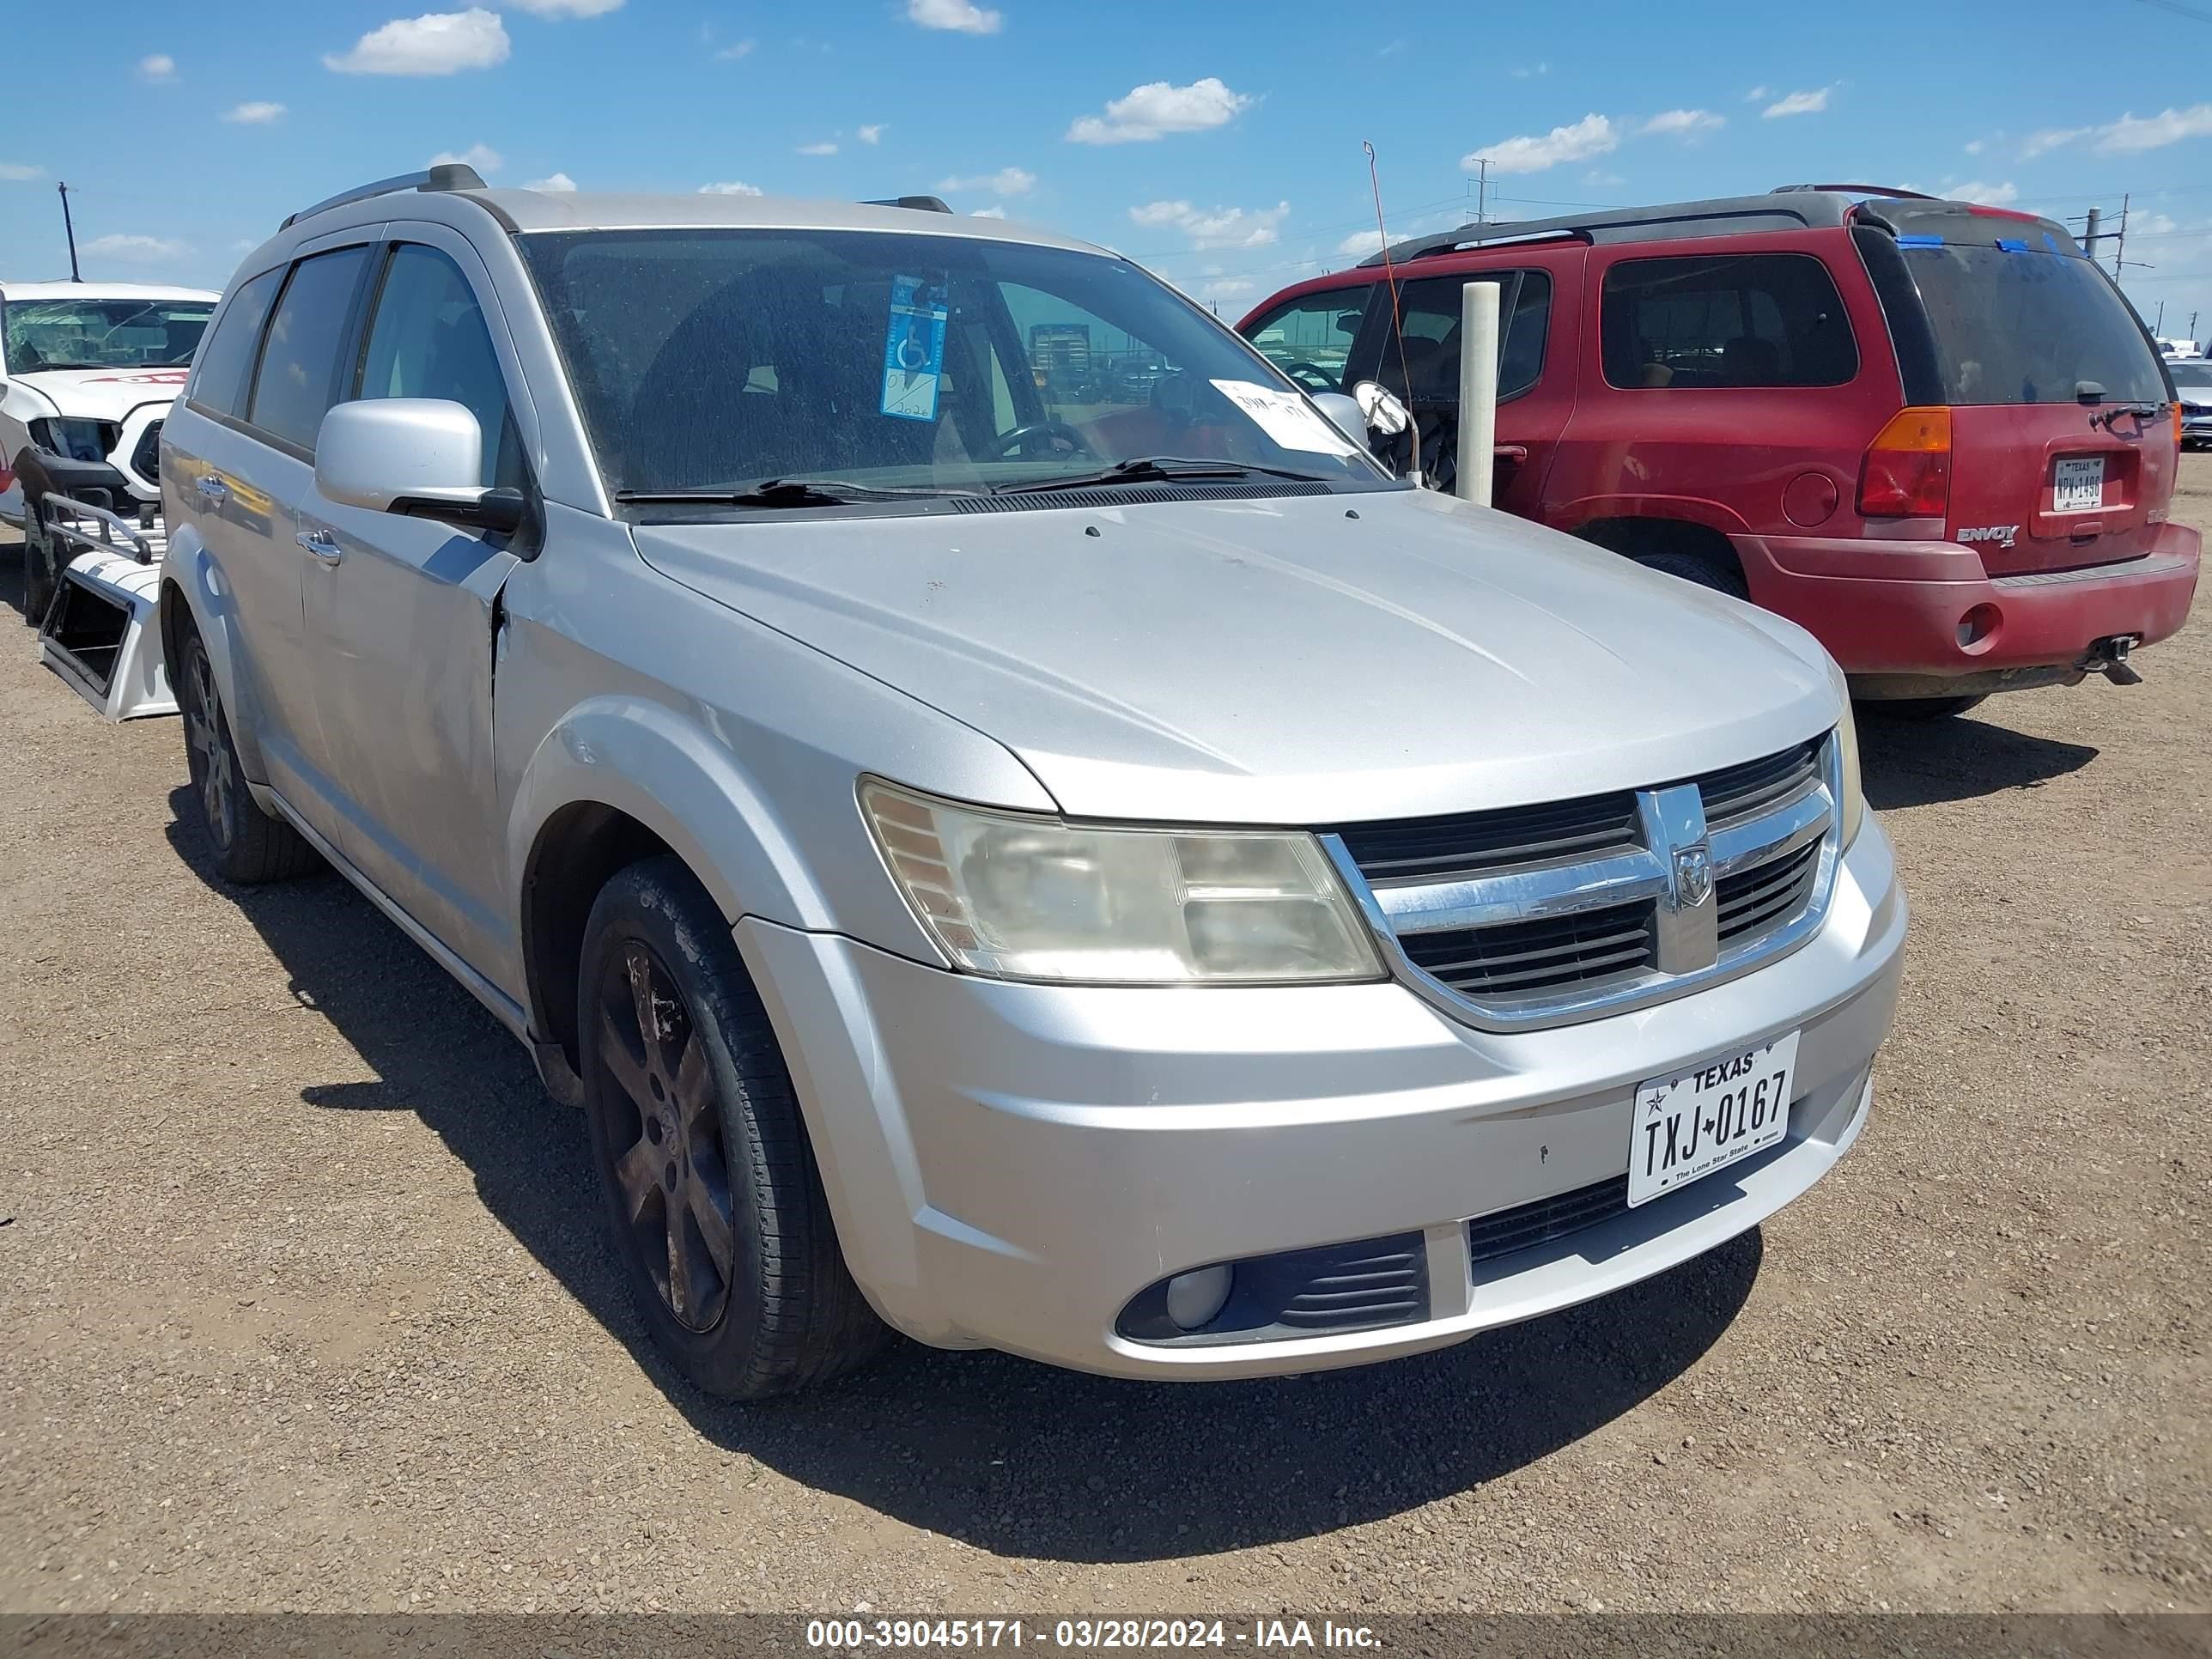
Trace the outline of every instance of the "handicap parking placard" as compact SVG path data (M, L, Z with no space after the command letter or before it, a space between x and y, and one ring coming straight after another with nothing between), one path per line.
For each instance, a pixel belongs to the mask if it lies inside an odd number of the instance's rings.
M927 422L936 418L949 308L946 283L916 276L899 276L894 277L885 347L881 413L892 417Z

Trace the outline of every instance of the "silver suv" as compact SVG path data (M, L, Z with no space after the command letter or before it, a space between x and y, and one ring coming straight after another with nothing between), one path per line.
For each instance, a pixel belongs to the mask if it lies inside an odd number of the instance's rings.
M614 1237L649 1328L700 1387L745 1398L823 1380L901 1333L1128 1376L1213 1378L1309 1370L1426 1349L1639 1281L1749 1228L1819 1179L1860 1133L1897 990L1906 912L1883 830L1863 809L1849 704L1832 663L1796 626L1519 520L1401 485L1230 330L1125 259L1050 235L912 206L532 194L447 171L374 186L299 215L240 267L164 438L163 638L185 709L191 773L221 872L246 883L333 864L530 1046L551 1095L583 1107ZM1143 378L1064 372L1076 355L1154 366ZM1644 1291L1661 1322L1681 1283Z

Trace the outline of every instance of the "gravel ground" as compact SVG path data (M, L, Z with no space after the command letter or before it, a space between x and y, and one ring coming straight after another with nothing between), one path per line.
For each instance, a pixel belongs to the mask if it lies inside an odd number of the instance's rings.
M0 1610L641 1609L921 1612L1557 1609L2212 1609L2212 1388L2205 1364L2212 1133L2212 622L2145 656L2146 685L2021 695L1933 727L1866 724L1868 792L1895 836L1916 910L1911 966L1869 1130L1834 1175L1760 1231L1644 1287L1435 1356L1316 1378L1182 1389L1092 1380L1000 1357L902 1349L873 1373L804 1401L735 1410L696 1397L654 1359L610 1268L577 1119L545 1101L520 1048L337 878L236 895L216 886L185 806L176 722L108 728L34 661L27 630L0 634ZM2212 459L2190 459L2180 513L2212 523ZM16 561L0 554L0 598L20 599Z

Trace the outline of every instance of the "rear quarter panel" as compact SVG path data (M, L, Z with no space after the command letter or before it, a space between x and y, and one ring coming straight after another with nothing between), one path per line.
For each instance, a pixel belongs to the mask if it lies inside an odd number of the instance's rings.
M1604 518L1653 516L1686 520L1726 533L1855 535L1864 526L1854 509L1861 457L1881 426L1903 404L1903 388L1882 313L1845 231L1741 235L1594 247L1585 266L1579 310L1580 361L1575 409L1547 477L1539 513L1546 522L1570 532ZM1834 387L1617 388L1607 384L1603 369L1601 325L1606 275L1619 264L1640 259L1750 253L1812 254L1821 258L1843 301L1857 349L1859 368L1850 381ZM1813 523L1795 521L1784 509L1784 491L1808 473L1826 480L1835 491L1836 507Z

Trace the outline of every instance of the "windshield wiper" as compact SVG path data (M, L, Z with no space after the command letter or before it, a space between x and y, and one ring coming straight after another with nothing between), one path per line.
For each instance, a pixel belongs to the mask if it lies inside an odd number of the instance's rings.
M1322 476L1289 469L1215 459L1162 456L1130 459L1098 471L1031 483L1015 483L995 487L993 495L1046 492L1131 483L1167 483L1241 477L1261 475L1298 482L1325 482Z
M936 488L883 488L837 480L778 479L770 479L744 491L617 491L615 500L621 505L688 505L772 508L821 507L969 494L972 492Z

